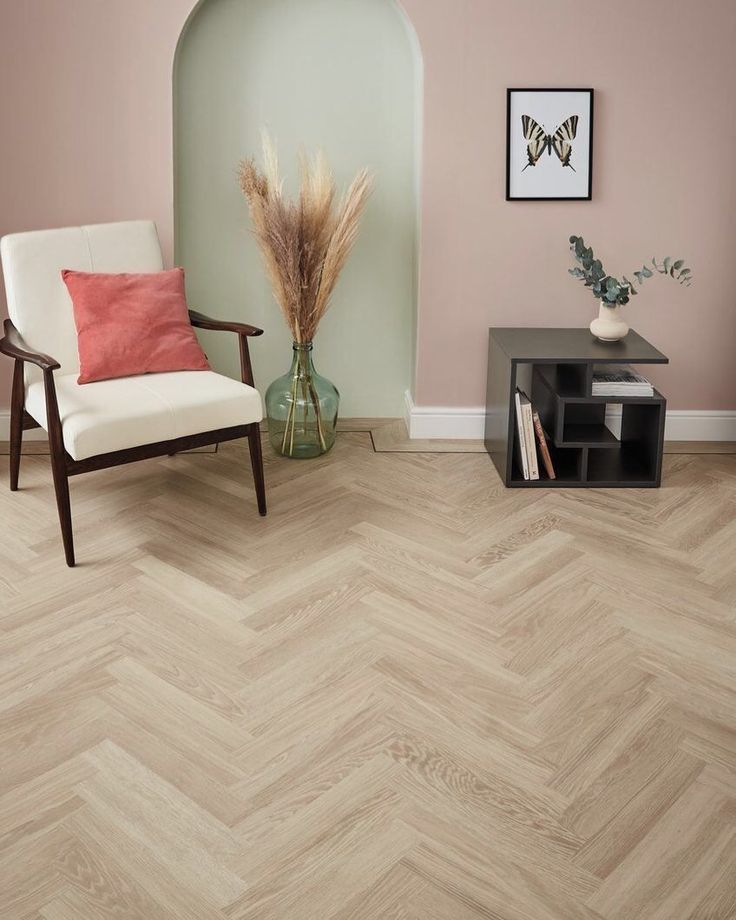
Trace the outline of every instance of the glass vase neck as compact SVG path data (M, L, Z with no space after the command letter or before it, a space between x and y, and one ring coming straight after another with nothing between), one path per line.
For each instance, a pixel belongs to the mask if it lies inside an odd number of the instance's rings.
M294 342L292 346L293 350L292 362L290 372L291 376L309 377L315 373L312 357L312 352L313 346L311 342L298 343Z

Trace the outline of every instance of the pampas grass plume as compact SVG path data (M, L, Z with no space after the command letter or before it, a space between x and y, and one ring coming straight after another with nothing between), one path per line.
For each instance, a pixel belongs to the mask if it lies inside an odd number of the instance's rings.
M335 182L324 154L320 152L311 157L304 153L300 155L300 189L294 201L285 196L276 146L265 130L262 135L264 167L260 171L253 158L241 162L238 174L240 187L248 202L253 228L275 297L295 342L309 342L313 340L320 322L327 311L338 279L356 240L362 215L372 188L372 176L364 169L357 175L337 204Z

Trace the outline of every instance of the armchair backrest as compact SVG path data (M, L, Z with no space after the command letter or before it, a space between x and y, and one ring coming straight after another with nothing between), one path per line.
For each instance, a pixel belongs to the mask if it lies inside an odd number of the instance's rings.
M50 355L61 364L60 374L78 373L79 368L76 331L71 301L60 271L65 268L91 272L154 272L163 269L162 257L155 225L152 221L127 221L123 222L19 233L5 236L0 241L0 248L9 316L24 339L31 348Z

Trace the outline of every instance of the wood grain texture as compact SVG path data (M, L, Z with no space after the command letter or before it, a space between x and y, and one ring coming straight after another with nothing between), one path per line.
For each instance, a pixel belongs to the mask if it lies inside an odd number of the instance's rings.
M217 453L180 454L79 478L72 483L81 565L69 571L59 554L48 456L25 455L20 493L0 489L0 912L3 920L709 920L734 920L736 903L736 457L719 454L667 456L661 490L581 492L508 492L485 454L375 452L369 429L341 432L331 454L305 464L265 454L270 516L254 516L251 479L242 476L243 443L222 444Z
M401 419L340 419L336 429L341 432L370 431L375 452L439 453L486 453L484 441L471 439L457 440L427 439L409 439L405 422ZM700 454L705 453L736 454L736 441L665 441L664 454ZM30 441L26 438L22 447L22 454L48 454L48 443L44 441ZM9 454L9 443L0 441L0 455ZM261 424L261 431L267 430L265 422ZM214 450L214 448L198 448L196 450Z

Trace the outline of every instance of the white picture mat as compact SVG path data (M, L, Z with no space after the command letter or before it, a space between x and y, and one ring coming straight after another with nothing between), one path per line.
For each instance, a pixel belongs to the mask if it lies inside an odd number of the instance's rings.
M591 95L588 90L554 91L515 90L510 93L509 181L509 198L587 198L589 189ZM570 115L577 115L579 119L570 161L572 168L563 166L554 151L545 151L535 165L524 169L528 161L527 146L522 127L521 115L530 115L550 136Z

